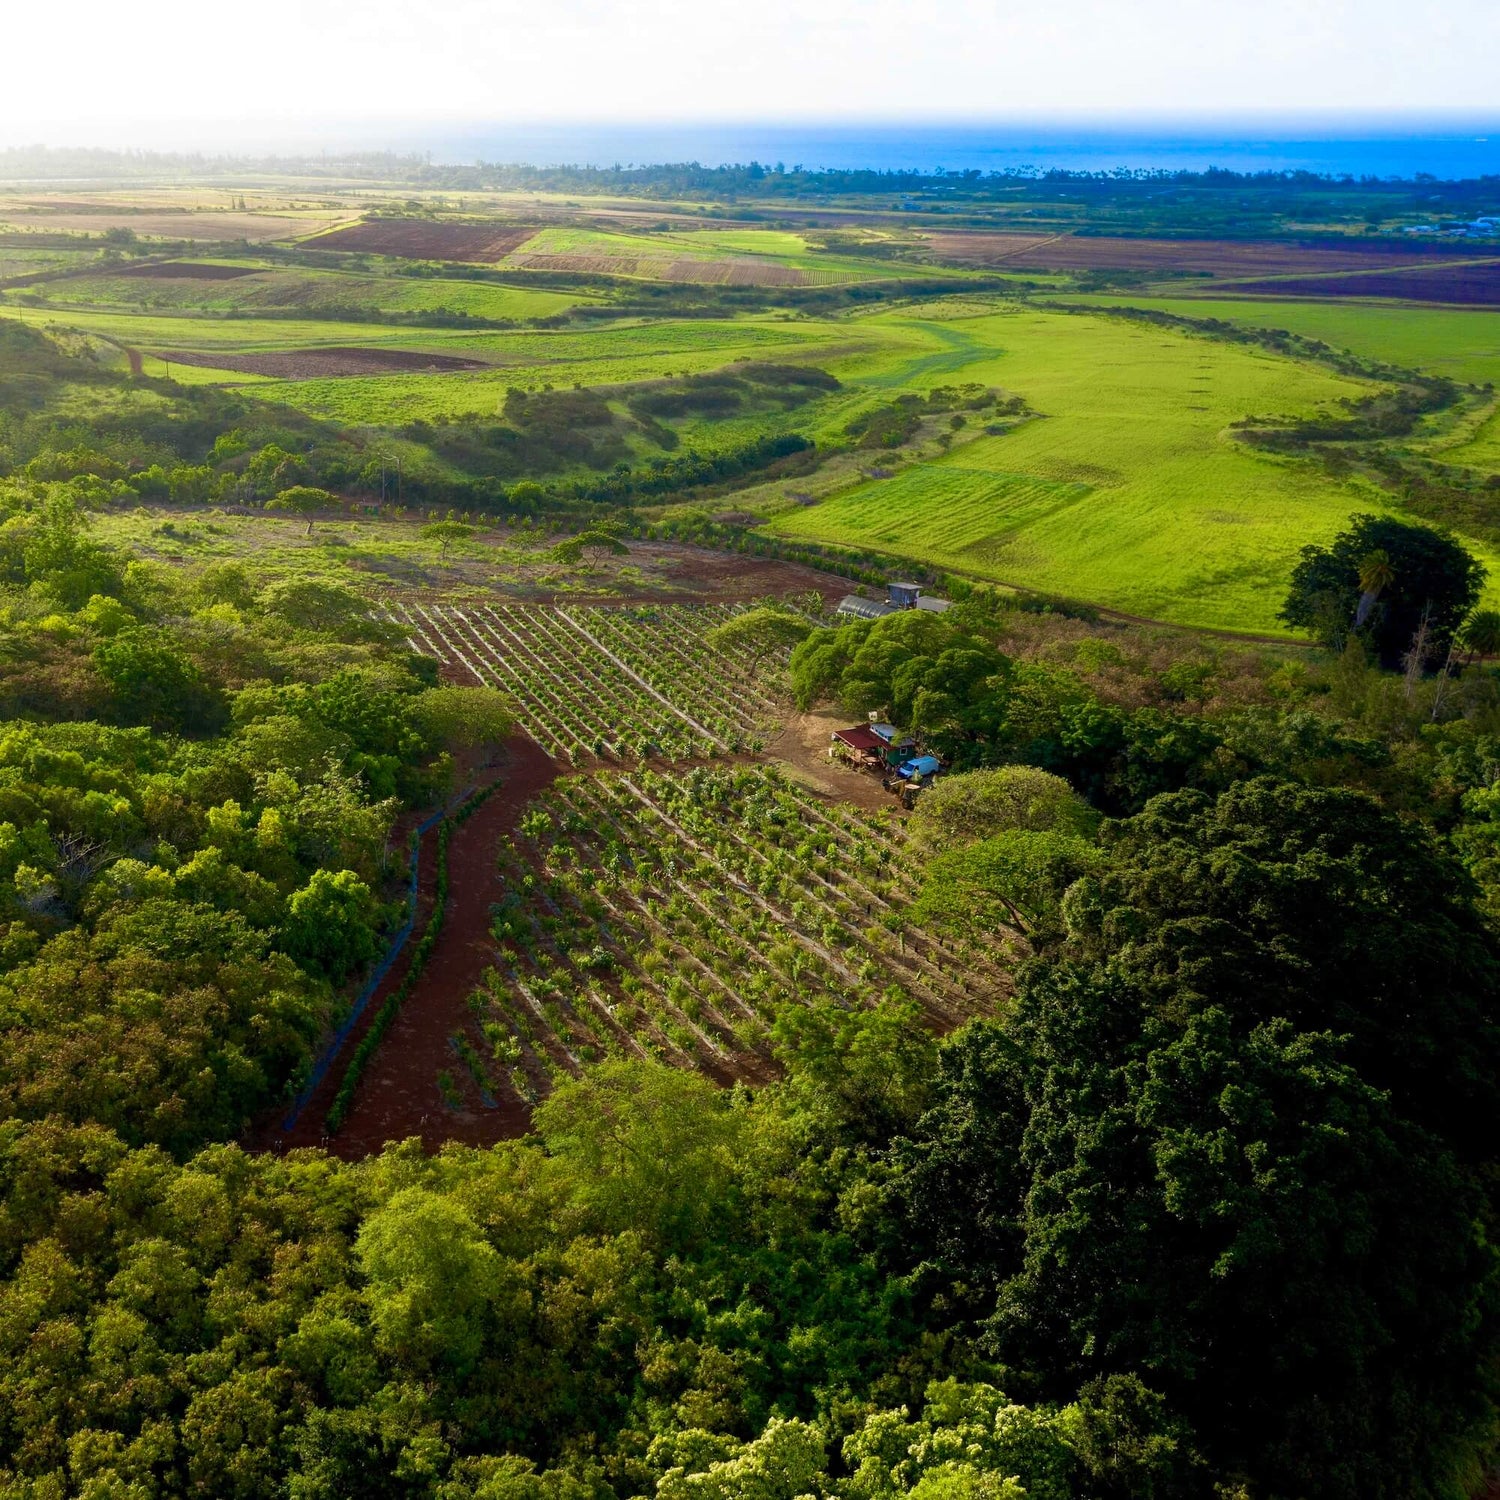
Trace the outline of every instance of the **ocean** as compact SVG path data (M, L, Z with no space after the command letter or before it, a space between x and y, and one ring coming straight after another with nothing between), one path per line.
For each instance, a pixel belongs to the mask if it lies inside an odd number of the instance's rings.
M1423 173L1448 180L1500 175L1500 120L1492 119L1306 120L1130 124L1037 122L781 124L505 124L426 133L409 127L381 144L430 152L436 161L608 166L695 162L707 165L757 162L814 168L935 171L1164 170L1304 171L1336 175L1410 178Z

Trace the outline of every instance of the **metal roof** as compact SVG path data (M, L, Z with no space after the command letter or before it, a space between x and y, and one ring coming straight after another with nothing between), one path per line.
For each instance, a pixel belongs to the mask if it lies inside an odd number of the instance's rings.
M846 729L835 731L831 737L841 742L850 748L860 752L877 751L884 749L884 743L868 725L859 725Z
M851 594L845 596L837 606L836 613L853 615L863 618L880 618L895 612L892 606L882 602L869 600L857 595Z

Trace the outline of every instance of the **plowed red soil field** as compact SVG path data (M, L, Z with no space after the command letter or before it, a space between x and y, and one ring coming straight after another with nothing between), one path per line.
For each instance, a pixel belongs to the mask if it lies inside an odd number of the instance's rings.
M537 231L533 228L519 228L492 223L432 222L412 220L377 220L358 223L321 236L309 242L309 248L354 251L408 258L474 263L493 263L517 248Z
M155 279L179 279L216 281L236 279L257 273L257 268L217 264L182 262L155 262L124 267L114 270L111 274L122 277L133 277Z
M268 376L292 380L414 372L447 372L489 368L483 362L445 355L373 348L349 347L246 354L199 351L161 351L159 357L178 364Z
M1039 236L978 232L939 232L928 236L933 252L943 259L969 265L1057 271L1104 269L1198 273L1225 279L1419 266L1423 269L1461 259L1451 251L1425 250L1392 241L1350 242L1348 246L1306 245L1275 241L1171 240L1081 236Z

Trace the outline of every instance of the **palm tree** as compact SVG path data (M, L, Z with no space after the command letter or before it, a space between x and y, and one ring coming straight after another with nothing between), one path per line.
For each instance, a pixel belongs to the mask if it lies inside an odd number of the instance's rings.
M1358 579L1362 592L1358 603L1353 627L1357 630L1364 626L1380 594L1394 582L1395 573L1387 553L1381 549L1374 549L1359 562Z
M1467 654L1466 666L1472 664L1476 658L1500 655L1500 611L1490 610L1479 610L1472 614L1458 632L1459 642Z

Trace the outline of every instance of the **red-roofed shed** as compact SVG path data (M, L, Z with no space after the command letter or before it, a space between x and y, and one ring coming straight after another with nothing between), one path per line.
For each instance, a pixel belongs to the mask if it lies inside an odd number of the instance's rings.
M867 725L858 725L851 728L835 731L831 737L856 753L882 753L886 747L885 742Z

